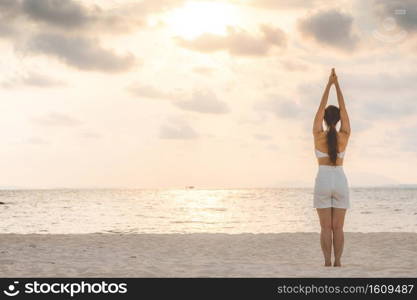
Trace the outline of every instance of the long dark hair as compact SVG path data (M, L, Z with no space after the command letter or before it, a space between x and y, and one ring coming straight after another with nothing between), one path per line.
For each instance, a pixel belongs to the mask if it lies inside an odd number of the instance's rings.
M333 105L329 105L325 110L324 119L326 124L328 128L327 138L328 152L329 158L333 165L337 164L336 163L338 151L338 146L336 126L337 123L340 119L340 111L338 107Z

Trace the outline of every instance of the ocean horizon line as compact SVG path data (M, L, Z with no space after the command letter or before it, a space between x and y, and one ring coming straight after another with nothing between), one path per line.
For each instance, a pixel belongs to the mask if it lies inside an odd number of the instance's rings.
M0 190L248 190L271 189L311 189L315 187L313 185L309 186L305 186L301 185L297 186L296 185L292 186L277 186L255 187L200 187L196 186L170 187L107 187L101 186L93 187L95 186L87 187L48 187L6 186L0 186ZM384 184L380 185L352 185L349 187L353 189L360 188L396 188L417 189L417 184Z

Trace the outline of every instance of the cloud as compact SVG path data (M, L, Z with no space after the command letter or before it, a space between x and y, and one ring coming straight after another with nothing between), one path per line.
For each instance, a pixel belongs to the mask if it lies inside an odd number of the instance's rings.
M392 72L386 72L382 73L375 72L377 73L364 73L360 74L350 73L343 74L343 81L348 89L353 89L359 91L381 91L384 95L388 92L397 93L404 91L415 92L414 84L417 80L417 72L404 72L400 73Z
M275 144L268 144L266 147L266 149L273 151L277 151L280 150L279 146Z
M183 121L172 121L168 124L166 124L160 127L159 136L162 139L180 139L185 140L194 139L198 138L199 135L195 132L195 130Z
M194 89L191 95L188 95L183 92L167 92L153 86L147 85L143 85L135 83L127 87L127 90L136 97L142 97L154 99L169 100L171 104L182 110L211 114L222 114L229 113L230 110L227 104L217 98L216 94L208 89Z
M361 104L358 112L364 117L371 120L381 120L398 119L406 116L417 115L417 107L415 103L415 97L408 98L404 98L399 95L397 96L393 95L393 96L384 98L382 97L377 97L374 99L355 99L361 101Z
M81 70L92 71L117 72L125 71L130 69L136 64L136 60L132 54L119 55L111 50L105 49L100 46L97 40L76 36L65 36L58 34L47 33L36 35L29 40L24 47L23 51L53 56L69 65Z
M71 127L80 125L81 123L80 121L68 115L61 113L57 113L53 112L46 115L42 117L34 118L33 121L41 125L48 126L56 126Z
M256 114L250 114L244 115L239 118L237 122L238 124L251 125L259 125L265 122L266 120L266 114L264 113L260 113ZM254 106L255 110L256 108L256 103Z
M102 33L116 33L121 34L129 32L135 28L147 26L147 19L150 15L159 13L183 4L185 0L146 0L138 2L124 3L113 5L111 9L104 9L100 6L96 4L88 6L78 1L70 0L2 0L0 4L0 9L11 18L23 17L37 24L42 24L54 29L75 30L81 29L90 31L94 31L98 30Z
M354 114L350 113L350 123L352 132L357 133L362 132L369 129L373 126L373 122L366 120L363 118L359 116L355 116Z
M51 142L41 137L34 136L32 137L27 137L21 138L11 142L12 145L20 145L18 146L24 145L28 145L39 146L51 144L49 143Z
M307 0L309 1L303 0L252 0L248 2L246 2L246 3L252 6L268 9L304 9L313 7L317 7L321 2L321 0Z
M152 98L155 99L169 99L172 97L171 93L165 92L155 87L149 85L133 84L129 86L128 85L127 89L130 93L138 97Z
M311 38L321 44L346 51L351 51L358 45L358 37L353 32L353 18L351 15L343 13L335 9L331 10L316 12L316 13L299 20L298 27L303 36Z
M129 70L137 61L132 53L118 54L111 50L101 47L98 39L105 35L125 34L140 27L148 26L147 20L149 16L163 12L183 4L185 0L145 0L140 2L120 3L114 3L111 8L104 9L97 4L87 5L80 1L70 0L0 0L0 15L2 22L0 29L0 38L6 38L14 44L16 51L24 51L53 56L68 64L80 70L110 72L120 72Z
M20 10L22 15L26 16L34 23L46 25L55 29L71 30L98 31L102 33L116 33L120 34L127 33L136 28L146 26L147 11L138 9L145 6L147 1L134 5L127 5L127 4L116 6L111 9L104 10L99 5L87 6L76 1L70 0L23 0ZM158 3L162 1L154 1Z
M195 67L191 70L194 72L202 75L212 75L215 70L213 68L202 66L197 66L199 67Z
M98 139L102 138L102 135L98 133L90 131L85 131L80 134L80 137L87 139Z
M389 73L384 73L358 74L348 73L343 75L342 84L343 88L349 96L345 96L346 100L354 105L355 113L361 116L365 120L399 119L400 118L417 114L417 105L415 105L415 93L414 84L417 80L417 73L413 72Z
M0 82L0 86L7 88L24 87L22 86L35 87L48 87L65 86L66 84L62 81L40 73L36 72L30 72L26 74L15 75L7 79Z
M188 40L181 37L175 37L177 44L185 48L195 51L207 53L218 51L228 51L230 54L240 56L263 56L268 55L270 50L274 47L282 48L286 46L287 36L281 29L273 27L269 25L264 24L260 26L261 35L255 36L242 29L236 27L228 26L226 35L218 35L210 33L205 33L199 36L194 39Z
M20 2L17 0L4 0L0 1L0 14L3 18L7 18L8 19L13 18L17 15L18 15L20 8Z
M16 25L14 21L14 20L19 14L19 2L15 0L1 0L0 3L0 18L1 22L0 31L0 37L9 37L7 38L13 37L16 33Z
M224 114L229 112L229 108L226 103L220 101L217 97L212 91L208 90L194 90L190 99L184 100L178 100L172 103L176 106L181 109L191 111L202 113L219 114Z
M270 140L272 139L272 136L263 134L254 134L253 136L255 139L263 141Z
M16 32L14 27L8 24L2 24L0 27L0 37L12 37ZM0 16L1 18L1 14Z
M272 113L278 118L294 118L299 117L302 111L302 107L301 107L295 102L286 98L286 97L279 95L269 95L267 100L265 100L255 103L253 108L256 110L261 111Z
M285 60L281 60L280 62L283 67L288 71L293 72L303 72L308 70L309 69L308 65L298 61L287 59Z
M48 144L50 143L46 140L42 138L36 137L32 137L27 139L23 142L25 143L33 145L43 145Z
M60 26L65 28L69 28L83 26L93 19L94 17L89 14L86 8L79 3L71 0L23 0L21 10L29 17L36 21L41 21L54 26Z
M417 4L415 0L374 0L373 2L377 12L381 15L385 17L390 17L394 18L397 24L404 29L410 31L417 31ZM396 13L396 10L405 10L405 14L400 13Z

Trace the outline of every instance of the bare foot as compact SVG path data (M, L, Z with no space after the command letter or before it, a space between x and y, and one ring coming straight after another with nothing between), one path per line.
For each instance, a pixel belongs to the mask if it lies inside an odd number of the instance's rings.
M333 266L336 267L341 267L341 263L340 260L337 260L335 261Z
M325 265L323 266L328 267L332 266L332 265L330 260L329 262L325 262Z

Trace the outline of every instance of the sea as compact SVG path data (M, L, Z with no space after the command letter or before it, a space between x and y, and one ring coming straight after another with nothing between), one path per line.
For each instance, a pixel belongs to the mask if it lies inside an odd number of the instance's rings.
M187 188L185 189L51 189L29 190L0 190L0 233L33 234L71 234L94 233L119 234L156 233L254 233L306 232L320 232L317 213L313 206L313 188L224 189L209 189ZM347 212L345 220L345 231L354 232L417 232L417 188L386 188L377 187L373 188L350 188L351 208Z

